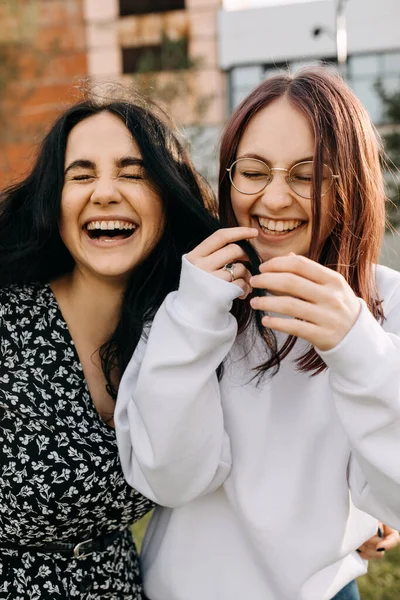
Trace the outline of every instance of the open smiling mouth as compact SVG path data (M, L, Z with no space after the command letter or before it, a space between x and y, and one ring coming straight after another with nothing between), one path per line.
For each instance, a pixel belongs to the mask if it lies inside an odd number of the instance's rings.
M301 220L274 220L262 217L258 217L258 221L261 229L266 233L274 235L282 235L290 233L297 229L305 223Z
M125 221L119 220L111 221L107 221L89 221L84 227L84 229L90 239L95 240L111 242L112 241L120 241L131 238L138 226L130 221Z

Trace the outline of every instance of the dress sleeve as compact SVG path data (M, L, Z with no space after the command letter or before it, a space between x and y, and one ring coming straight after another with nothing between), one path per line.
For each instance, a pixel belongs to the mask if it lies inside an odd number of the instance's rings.
M229 473L231 466L230 443L224 427L219 385L216 370L226 357L236 337L237 327L236 321L229 311L235 298L243 293L239 286L224 281L195 267L184 256L179 290L169 294L156 315L147 339L138 347L121 380L115 414L115 425L122 468L129 484L158 504L172 507L181 505L221 485Z
M400 529L400 292L399 289L382 326L376 321L363 301L359 318L351 330L338 346L328 352L318 352L330 369L330 382L338 414L351 444L351 455L348 468L348 478L353 502L360 509L396 528Z

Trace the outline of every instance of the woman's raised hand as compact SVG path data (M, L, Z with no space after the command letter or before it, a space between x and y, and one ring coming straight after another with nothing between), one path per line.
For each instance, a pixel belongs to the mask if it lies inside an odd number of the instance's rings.
M251 306L255 309L278 314L264 316L262 322L266 327L305 339L320 351L327 351L339 344L355 323L360 311L360 302L343 277L336 272L305 257L292 254L287 256L277 257L271 259L260 266L260 274L250 278L251 287L267 290L271 295L251 299ZM279 315L292 317L290 320Z
M400 544L400 539L399 532L380 522L378 528L377 534L368 540L357 549L357 551L361 557L367 560L380 558L380 559L384 557L385 551L392 549Z
M243 263L249 260L244 250L234 242L253 238L258 235L257 229L245 227L235 227L233 228L224 228L220 229L206 239L193 250L186 255L187 260L197 267L221 279L233 283L241 288L243 293L239 298L244 299L252 290L250 283L251 274Z

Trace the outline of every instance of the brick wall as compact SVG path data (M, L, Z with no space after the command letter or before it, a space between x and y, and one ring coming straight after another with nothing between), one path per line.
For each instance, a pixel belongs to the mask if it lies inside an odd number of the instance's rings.
M20 52L20 70L18 78L9 93L8 100L3 102L3 111L7 114L6 131L2 131L0 154L0 188L18 178L28 170L34 156L36 143L42 138L45 131L61 110L76 99L76 92L73 88L74 83L87 75L86 35L83 6L83 0L37 0L32 19L29 42Z

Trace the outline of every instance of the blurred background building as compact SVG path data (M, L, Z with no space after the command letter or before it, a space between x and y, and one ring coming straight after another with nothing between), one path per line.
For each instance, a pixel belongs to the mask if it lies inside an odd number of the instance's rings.
M87 75L93 81L134 81L138 89L160 100L179 124L186 127L190 136L196 141L194 149L206 175L208 167L213 161L203 162L201 148L210 147L210 139L215 140L220 127L226 116L226 98L225 75L218 65L218 11L221 6L221 0L0 0L0 46L8 55L9 68L0 75L0 105L3 117L0 129L1 158L0 171L3 184L24 171L31 160L32 143L42 134L43 129L66 104L76 99L78 91L71 86Z
M321 0L234 11L222 11L219 17L220 67L229 73L229 102L232 109L248 92L263 79L274 73L277 68L289 68L293 71L302 66L317 64L323 62L336 63L336 17L337 3L333 0ZM400 2L396 0L348 0L343 3L347 28L348 52L346 75L348 82L368 110L375 123L379 125L386 122L382 101L374 87L379 77L388 92L398 90L400 83Z
M163 103L169 114L184 128L192 143L192 154L201 172L215 183L217 168L217 146L220 131L229 113L252 88L279 69L295 70L304 65L325 63L336 69L338 55L337 32L347 35L347 60L340 67L348 82L368 110L382 134L392 136L396 158L400 160L400 27L400 0L0 0L0 186L19 176L30 164L35 143L59 111L78 97L78 82L87 76L92 81L133 81L136 88Z

